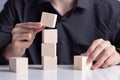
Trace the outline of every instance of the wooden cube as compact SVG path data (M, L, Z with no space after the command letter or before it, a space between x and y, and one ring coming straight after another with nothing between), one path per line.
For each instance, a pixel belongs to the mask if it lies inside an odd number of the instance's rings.
M45 43L57 43L58 41L58 35L57 31L58 33L57 29L46 29L42 31L42 42Z
M57 15L55 14L44 12L42 12L41 21L42 24L43 22L44 26L52 28L55 28L56 23L57 19Z
M18 57L11 57L9 61L9 67L10 71L18 73L24 72L28 72L28 58Z
M41 49L42 47L41 52L42 56L52 56L52 57L56 56L56 52L57 54L56 50L57 50L56 44L52 43L54 44L48 43L42 43Z
M86 56L74 56L74 69L79 70L90 70L92 66L92 63L88 64L87 62L87 58L89 57Z
M43 70L56 70L57 68L57 56L53 57L49 56L43 56L42 59L42 66Z

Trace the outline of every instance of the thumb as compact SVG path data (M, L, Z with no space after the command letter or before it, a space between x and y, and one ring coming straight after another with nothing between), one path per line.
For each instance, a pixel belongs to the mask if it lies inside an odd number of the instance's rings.
M42 24L41 23L40 28L35 28L34 31L36 33L40 32L46 27Z

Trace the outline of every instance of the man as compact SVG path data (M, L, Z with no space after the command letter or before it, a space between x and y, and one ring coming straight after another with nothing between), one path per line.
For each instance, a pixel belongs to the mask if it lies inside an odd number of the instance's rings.
M120 63L120 10L120 2L116 0L8 0L3 10L0 15L0 51L1 58L0 63L3 64L8 64L8 61L10 57L21 56L25 56L29 58L29 63L33 64L37 64L41 63L41 56L40 58L41 52L41 31L45 28L43 24L39 22L41 17L41 12L46 12L53 13L58 15L58 17L56 25L56 29L58 29L58 41L57 50L58 60L58 64L73 64L73 56L76 55L87 55L88 57L88 63L95 61L96 62L92 67L92 69L96 69L101 67L104 68L111 66L116 65Z

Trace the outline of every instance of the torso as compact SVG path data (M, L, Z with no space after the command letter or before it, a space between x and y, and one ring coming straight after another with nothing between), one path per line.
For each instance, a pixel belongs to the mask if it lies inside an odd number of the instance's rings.
M113 38L116 36L112 35L110 36L111 32L112 33L109 27L114 27L109 24L106 24L107 21L105 20L109 20L113 18L110 17L114 17L113 14L109 13L106 12L111 9L112 9L111 6L105 6L109 4L107 3L103 3L106 5L100 5L105 1L99 0L99 2L103 2L99 5L99 3L98 2L96 6L94 3L96 1L94 0L90 0L89 7L86 9L85 10L82 6L81 8L78 7L73 10L70 10L73 8L71 8L65 11L67 12L62 11L62 12L55 8L50 2L40 3L36 2L33 0L32 0L33 2L31 6L29 3L23 12L24 12L21 17L19 16L21 20L19 21L22 22L39 22L41 17L41 13L43 12L47 12L56 14L58 15L58 19L56 25L56 29L58 29L58 63L63 64L71 64L73 59L74 54L75 55L78 55L86 51L91 44L95 39L101 38L111 40L111 39L114 40ZM41 33L42 32L38 33L33 43L37 51L36 53L38 53L37 56L40 56L41 51L40 48L41 48L40 46L42 41ZM118 10L116 8L116 12L116 14ZM116 28L115 25L114 28ZM83 6L85 7L84 4ZM103 7L105 8L100 8ZM35 53L30 53L33 54ZM91 1L95 1L93 2ZM117 7L113 7L115 8ZM38 9L39 7L39 11ZM109 25L111 26L108 26Z

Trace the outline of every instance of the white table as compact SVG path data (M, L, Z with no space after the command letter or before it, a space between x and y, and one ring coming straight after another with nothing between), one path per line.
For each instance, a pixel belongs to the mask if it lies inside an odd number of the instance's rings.
M47 70L45 71L40 68L40 65L30 65L29 68L29 72L27 73L21 73L17 74L12 72L9 72L9 67L7 66L0 66L0 80L120 80L120 66L108 67L110 68L102 69L95 70L85 71L73 70L73 66L71 65L60 65L58 66L58 70L49 70L49 71Z

